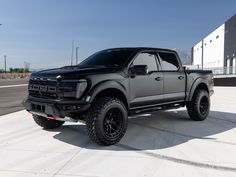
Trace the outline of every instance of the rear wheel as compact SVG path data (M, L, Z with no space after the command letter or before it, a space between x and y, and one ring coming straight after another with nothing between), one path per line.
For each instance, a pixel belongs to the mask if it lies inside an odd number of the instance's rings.
M57 128L63 125L64 121L53 120L37 115L33 115L33 118L34 120L37 124L45 129L52 129Z
M121 139L124 135L126 131L127 125L127 119L128 117L126 108L122 102L118 99L116 98L106 97L104 98L99 98L92 106L88 114L86 119L87 131L90 138L92 140L97 143L97 144L106 146L115 144L121 140Z
M210 100L208 92L205 90L197 90L194 94L191 102L190 102L186 105L187 107L188 113L191 119L197 121L202 121L206 119L209 113L210 109Z

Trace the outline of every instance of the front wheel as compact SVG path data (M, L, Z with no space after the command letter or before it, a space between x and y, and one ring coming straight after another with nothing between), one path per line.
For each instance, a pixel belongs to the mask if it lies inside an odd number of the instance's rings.
M125 106L119 99L110 97L105 97L103 98L99 98L92 106L88 113L86 120L87 131L90 138L92 140L97 144L106 146L115 144L121 140L125 133L126 132L128 115L127 114L127 110Z
M210 100L209 93L205 90L197 90L194 94L192 100L186 105L188 112L189 115L192 120L198 121L202 121L206 119L209 113L210 109Z

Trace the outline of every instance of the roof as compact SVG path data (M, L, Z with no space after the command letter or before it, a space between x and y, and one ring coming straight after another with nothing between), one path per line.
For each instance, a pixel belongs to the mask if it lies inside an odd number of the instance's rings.
M118 49L123 50L127 49L140 50L159 50L173 52L177 52L174 50L161 48L147 47L121 47L119 48L114 48L104 49L107 50L120 50Z

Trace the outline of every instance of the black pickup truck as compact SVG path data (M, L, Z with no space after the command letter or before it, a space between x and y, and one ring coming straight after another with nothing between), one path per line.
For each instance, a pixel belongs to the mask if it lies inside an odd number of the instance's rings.
M186 70L182 65L177 53L173 50L154 48L115 48L101 51L94 54L86 59L78 65L46 70L34 73L30 77L28 89L29 94L24 103L26 110L33 114L33 118L37 124L41 126L45 129L50 129L59 127L66 121L82 121L86 123L88 135L95 142L101 145L111 145L117 143L124 135L126 131L129 116L165 109L177 108L186 106L191 119L197 121L202 121L208 116L210 108L210 97L213 93L213 80L211 71L197 70Z

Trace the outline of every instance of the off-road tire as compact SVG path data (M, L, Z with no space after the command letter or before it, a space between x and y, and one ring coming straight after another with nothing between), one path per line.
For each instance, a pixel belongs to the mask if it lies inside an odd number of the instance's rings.
M57 128L63 125L64 123L64 121L61 121L48 119L44 117L37 115L33 115L33 118L34 120L37 124L45 129L52 129Z
M201 90L196 90L193 96L192 101L188 102L186 106L187 108L188 113L191 119L195 121L202 121L206 119L209 113L210 109L210 100L209 93L205 90L199 89Z
M127 110L123 102L116 98L108 97L101 97L96 100L88 112L86 119L87 132L91 140L96 143L100 145L107 146L115 144L119 142L124 135L126 131L128 122L128 117ZM112 121L114 117L114 122L115 122L119 125L115 127L120 127L121 128L116 128L117 130L118 131L114 131L118 134L114 137L109 137L113 135L106 132L108 132L112 129L107 121L111 119ZM110 114L113 113L114 111L114 114ZM111 120L110 123L112 122Z

